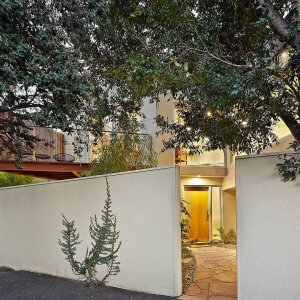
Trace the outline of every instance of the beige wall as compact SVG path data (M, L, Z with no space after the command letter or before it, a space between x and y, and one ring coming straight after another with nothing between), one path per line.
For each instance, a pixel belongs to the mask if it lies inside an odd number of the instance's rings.
M181 259L179 181L179 173L177 168L172 167L114 174L108 176L112 197L112 208L117 217L117 226L120 231L120 239L122 243L119 254L121 272L116 276L111 276L109 285L127 289L172 296L177 296L181 294ZM100 212L103 207L106 196L105 177L99 176L86 178L18 187L0 189L0 266L5 266L70 278L77 278L72 273L58 244L62 227L62 212L69 219L74 219L80 233L83 242L78 249L78 259L83 259L86 247L89 242L88 226L90 221L89 217Z
M235 190L230 190L226 191L223 191L223 224L224 230L227 234L228 231L232 229L236 232L236 201Z
M279 144L275 143L271 146L266 148L263 152L264 153L272 153L290 151L294 151L291 149L289 149L290 145L293 141L295 141L294 137L291 135L289 135L284 137L279 140L278 139L278 143Z
M227 176L225 177L224 178L222 186L224 191L225 190L235 188L235 164L234 162L230 164L229 165L227 169Z
M211 190L211 238L214 239L220 239L218 228L222 227L222 220L221 191L220 187L212 187Z
M159 135L156 139L156 151L158 155L158 166L167 166L174 165L175 163L175 150L173 149L162 152L163 148L164 148L163 143L164 140L168 140L170 138L170 134L165 134L163 135ZM170 96L166 96L160 95L159 98L159 102L156 111L156 116L161 115L165 117L166 118L168 118L169 122L173 122L175 119L175 113L173 101L172 98L170 101ZM157 131L159 131L160 127L156 127Z
M299 243L300 223L300 199L299 195L300 187L300 176L295 181L284 183L276 171L277 155L262 155L236 159L237 171L237 238L238 300L268 300L299 299L300 291L299 279L300 275Z
M279 139L283 138L291 134L290 130L288 128L282 120L280 119L279 121L274 128L273 131Z

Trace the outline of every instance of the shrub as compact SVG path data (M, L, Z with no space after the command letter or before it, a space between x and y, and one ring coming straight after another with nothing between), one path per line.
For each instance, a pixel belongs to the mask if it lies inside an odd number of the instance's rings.
M224 229L221 227L217 229L219 233L220 234L214 235L220 237L222 243L227 244L236 244L236 234L234 230L232 229L225 233Z
M105 174L136 170L155 167L156 165L156 154L152 147L151 137L147 135L132 134L126 133L114 134L109 141L105 140L102 141L95 146L97 150L95 150L96 157L91 164L91 170L83 175L85 176L98 175Z
M14 186L21 185L31 184L41 182L45 180L35 178L33 177L21 175L13 174L4 172L0 172L0 187Z

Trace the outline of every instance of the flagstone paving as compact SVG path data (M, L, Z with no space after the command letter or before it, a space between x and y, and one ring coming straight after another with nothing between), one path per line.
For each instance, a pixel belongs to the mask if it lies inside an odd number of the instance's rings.
M194 279L187 291L180 299L185 300L230 300L237 299L237 288L236 265L236 251L237 250L213 246L200 246L197 248L193 248L192 251L195 257L197 263L197 267Z

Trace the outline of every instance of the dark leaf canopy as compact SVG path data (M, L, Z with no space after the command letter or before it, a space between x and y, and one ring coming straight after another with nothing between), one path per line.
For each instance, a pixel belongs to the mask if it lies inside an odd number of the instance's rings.
M79 32L85 43L78 42L78 46L84 54L95 77L105 81L105 85L113 86L116 92L116 100L126 112L135 112L147 96L156 102L159 94L170 95L175 101L184 124L171 123L162 116L157 120L163 132L167 131L172 133L173 138L166 143L166 147L183 146L199 151L192 144L206 138L206 142L202 144L204 149L215 149L230 146L233 150L250 152L262 150L276 139L272 132L272 128L281 117L296 138L299 125L299 18L296 1L252 1L246 0L214 1L88 1L65 1L60 6L65 24L75 41ZM276 55L285 49L289 52L288 57L284 63L276 63ZM79 12L81 18L76 18Z
M295 138L299 139L299 89L300 58L299 5L297 0L283 1L248 0L212 1L191 0L181 1L156 0L146 1L113 0L101 1L70 0L58 1L1 1L0 8L1 43L0 48L0 87L3 139L8 139L14 131L16 141L25 132L19 130L19 123L28 119L40 124L48 124L60 128L69 128L76 124L89 125L94 132L101 131L107 119L114 119L119 126L127 127L129 119L135 120L145 99L157 102L160 94L168 95L175 101L179 115L183 122L173 123L161 116L157 120L163 132L172 132L172 139L166 142L166 147L184 146L199 151L192 143L205 140L201 149L222 149L227 146L236 151L260 151L276 139L272 132L273 125L281 118L290 129ZM10 134L5 128L7 120L14 120ZM289 54L285 59L275 59L284 50Z

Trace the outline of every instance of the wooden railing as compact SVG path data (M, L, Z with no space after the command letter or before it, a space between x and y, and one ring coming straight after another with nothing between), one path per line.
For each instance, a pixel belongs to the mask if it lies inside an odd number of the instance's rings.
M71 135L50 128L40 127L33 127L32 131L32 135L38 137L39 141L35 143L33 148L28 147L24 147L23 152L23 161L32 162L36 161L41 162L76 163L74 162L88 163L95 159L101 150L101 147L108 144L113 138L123 134L122 132L117 132L107 131L103 132L96 138L90 133L80 131ZM152 140L150 134L136 133L131 134L138 137L139 145L146 149L150 149L152 145ZM14 156L10 156L3 154L0 158L1 161L6 160L13 161L15 160Z

